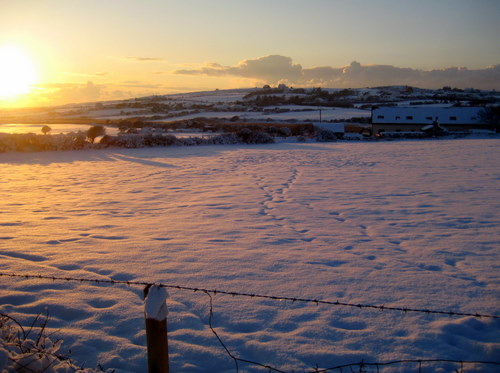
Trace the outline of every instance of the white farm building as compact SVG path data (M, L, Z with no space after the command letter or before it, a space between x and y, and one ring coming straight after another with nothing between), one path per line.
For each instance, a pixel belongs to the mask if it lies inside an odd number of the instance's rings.
M372 129L374 134L382 132L421 131L422 127L428 126L436 122L441 126L451 131L488 128L487 124L481 120L480 112L485 109L481 107L414 107L380 107L372 110Z

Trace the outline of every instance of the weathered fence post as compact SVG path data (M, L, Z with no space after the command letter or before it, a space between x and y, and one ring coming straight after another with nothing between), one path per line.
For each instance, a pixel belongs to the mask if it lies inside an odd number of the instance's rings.
M169 373L168 345L167 330L167 316L168 312L166 302L168 294L165 288L153 285L148 285L144 290L145 318L147 344L148 364L148 373Z

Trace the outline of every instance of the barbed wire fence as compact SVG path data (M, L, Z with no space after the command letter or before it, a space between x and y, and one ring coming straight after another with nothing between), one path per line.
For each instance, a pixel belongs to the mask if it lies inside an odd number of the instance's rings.
M394 307L382 305L351 303L336 301L330 301L286 296L266 295L251 293L235 292L213 289L209 289L168 284L136 281L130 281L107 279L94 279L38 275L24 274L0 273L0 277L12 277L32 279L43 279L55 281L82 282L102 284L119 284L131 286L137 285L144 286L154 286L174 289L208 293L216 295L218 294L265 299L270 299L280 301L302 302L309 303L351 307L363 309L377 309L383 311L397 311L407 313L409 312L431 314L437 314L451 316L467 316L479 318L500 318L500 315L494 315L479 313L467 313L455 311L420 309L408 307Z
M287 373L287 372L263 363L242 358L236 356L224 342L213 326L213 296L218 294L259 299L308 303L356 308L405 313L413 313L432 314L453 317L466 317L500 319L500 315L475 312L471 313L452 311L406 307L397 307L381 305L353 303L304 298L288 296L258 294L254 293L236 292L222 290L193 287L172 284L106 279L83 278L14 273L8 273L0 272L0 277L4 277L47 280L55 281L89 283L133 286L156 287L204 293L209 297L209 309L208 326L230 359L234 360L236 373L240 372L240 363L252 365L266 370L270 372ZM315 367L306 372L318 373L338 371L343 373L343 369L349 369L353 372L352 368L357 367L359 373L367 372L366 368L375 368L377 373L384 367L399 364L414 364L418 369L418 373L422 372L422 365L434 363L450 363L460 366L454 372L463 373L465 365L491 365L500 369L500 361L463 360L441 359L402 359L383 362L367 362L363 361L320 369Z

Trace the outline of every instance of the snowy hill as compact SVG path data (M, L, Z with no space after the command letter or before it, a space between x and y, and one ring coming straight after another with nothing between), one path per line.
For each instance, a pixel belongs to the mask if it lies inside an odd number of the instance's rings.
M0 127L7 131L6 124L38 124L42 123L57 124L83 124L87 125L96 123L110 127L117 127L123 123L155 126L153 125L197 119L218 119L224 121L235 119L246 122L291 123L324 122L345 122L368 123L372 107L379 105L423 105L438 106L499 104L500 96L497 92L473 90L468 91L447 89L432 90L401 86L354 89L323 89L319 88L297 89L282 86L278 88L266 87L262 88L221 90L145 97L126 100L67 105L57 107L32 109L4 110L0 112Z

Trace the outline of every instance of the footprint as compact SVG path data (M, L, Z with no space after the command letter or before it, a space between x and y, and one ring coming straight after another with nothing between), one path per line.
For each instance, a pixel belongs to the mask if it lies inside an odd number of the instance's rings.
M430 271L442 271L442 268L440 266L434 265L419 264L418 267L425 270Z
M62 243L67 242L72 242L80 240L80 238L73 238L69 239L62 239L58 240Z
M21 253L5 251L0 251L0 255L8 256L10 257L28 260L36 262L39 262L48 260L47 258L42 256L30 254Z
M68 264L66 265L60 265L54 266L57 268L61 270L76 270L81 268L80 266L73 264Z
M102 299L98 299L94 298L88 302L89 305L95 308L99 308L100 309L105 308L109 308L115 305L117 303L113 300Z
M121 240L129 238L126 236L111 236L97 235L93 235L92 238L106 240Z
M289 333L297 329L298 329L298 324L294 322L290 322L289 320L283 320L273 324L273 328L280 332L287 333ZM256 326L254 330L258 330L258 326L257 328ZM247 331L251 333L251 330Z
M0 296L0 303L4 305L15 305L28 304L33 302L37 300L37 296L34 294L8 294L4 296Z
M57 245L62 244L62 242L58 240L52 240L45 242L46 244L51 245Z
M302 241L307 242L311 242L316 239L314 238L316 237L313 237L309 238L301 238Z
M338 267L343 265L347 263L347 261L335 260L331 260L333 261L317 262L307 262L308 264L312 264L323 265L331 267Z
M335 320L331 322L330 321L330 325L335 328L339 329L350 330L362 330L366 329L367 326L365 322L359 321L351 321Z
M127 273L118 273L120 272L110 275L110 276L113 280L122 281L130 281L134 279L135 277L134 275Z
M93 267L88 267L84 269L90 272L98 274L103 276L107 276L113 272L111 270L101 269Z

